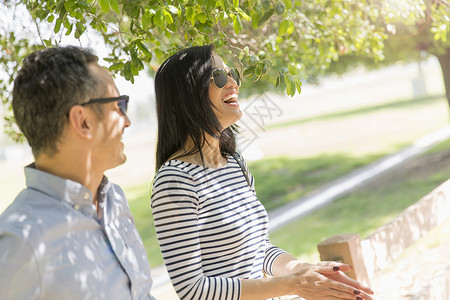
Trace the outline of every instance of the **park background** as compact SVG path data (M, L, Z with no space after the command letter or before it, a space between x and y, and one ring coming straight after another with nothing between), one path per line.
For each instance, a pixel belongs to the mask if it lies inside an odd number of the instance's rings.
M270 212L314 192L350 172L403 149L423 137L448 127L449 115L441 69L436 58L424 56L421 60L408 63L400 63L370 71L362 67L351 70L340 77L336 75L322 77L317 85L304 83L301 94L289 98L274 90L259 93L253 89L253 95L239 99L245 115L239 123L242 129L241 148L255 177L258 197ZM315 262L319 259L316 245L327 237L341 233L359 233L363 238L380 226L389 222L402 211L450 177L450 140L446 140L410 161L404 163L313 213L271 233L272 242L302 259ZM125 131L124 142L128 159L125 164L106 173L110 179L124 187L138 228L143 238L156 279L161 269L162 260L155 235L150 208L151 181L154 174L154 158L156 127L153 86L149 68L136 77L133 85L117 75L116 79L120 92L131 96L129 115L133 125ZM4 210L24 186L23 167L33 160L27 145L17 145L0 130L0 212ZM380 299L406 299L423 285L424 281L401 277L406 269L394 265L384 279L374 283ZM411 250L406 262L421 263L427 257L445 261L449 253L441 250L448 247L449 226L448 222L415 246L417 251ZM81 44L93 48L101 58L107 56L99 41L90 39L80 41L65 36L63 44ZM153 294L160 299L176 299L169 283L157 283ZM242 90L253 82L246 77ZM251 115L255 108L259 108L259 115ZM429 269L427 273L430 277L436 269ZM104 65L108 65L107 61L101 60Z

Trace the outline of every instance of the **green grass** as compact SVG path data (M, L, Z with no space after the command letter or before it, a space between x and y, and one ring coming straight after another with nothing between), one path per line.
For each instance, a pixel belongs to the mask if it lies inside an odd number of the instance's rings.
M364 157L353 157L345 155L324 155L308 158L293 158L283 157L266 159L248 164L251 172L255 179L256 189L258 198L267 210L271 210L301 197L323 185L336 179L346 174L359 167L369 164L385 154L378 154Z
M327 238L336 234L347 233L359 233L362 239L367 236L377 228L389 222L410 205L417 201L450 177L450 165L443 163L440 168L433 170L425 170L415 172L400 174L396 177L385 179L381 185L371 185L356 191L349 195L342 197L326 207L275 232L270 235L272 243L296 256L306 260L318 260L317 244ZM437 153L450 151L450 140L447 140L416 159L418 160Z
M450 149L450 139L447 140L440 143L434 147L425 152L424 155L436 153L445 151L449 149ZM450 163L449 161L448 163Z

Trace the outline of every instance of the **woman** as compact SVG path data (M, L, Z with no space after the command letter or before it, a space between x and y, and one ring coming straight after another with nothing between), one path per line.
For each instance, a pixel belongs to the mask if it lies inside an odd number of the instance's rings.
M157 235L165 263L176 292L181 299L263 299L285 295L298 295L308 299L373 299L369 296L370 290L341 273L352 269L349 265L332 262L323 262L316 265L306 264L271 244L268 238L268 220L266 211L256 197L253 179L245 165L241 166L232 155L236 149L233 124L242 116L237 100L241 78L236 70L228 68L220 57L212 53L212 45L185 49L175 54L165 61L156 73L155 84L158 117L157 170L153 183L152 208Z

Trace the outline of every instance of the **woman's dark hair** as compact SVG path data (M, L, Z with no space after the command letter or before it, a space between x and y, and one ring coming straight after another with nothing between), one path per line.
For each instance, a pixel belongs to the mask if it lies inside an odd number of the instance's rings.
M213 45L197 46L181 50L167 59L158 70L155 77L155 86L158 126L158 134L156 154L156 169L158 170L174 153L183 148L189 136L194 144L193 149L185 149L187 155L199 152L202 162L203 158L202 147L206 141L205 134L218 138L222 155L235 152L236 144L234 133L235 129L234 125L229 128L223 129L214 112L208 92L212 71L212 57Z
M89 69L88 64L97 62L99 58L88 50L69 46L49 48L34 52L25 58L22 66L14 82L12 105L16 122L31 147L35 158L42 152L52 154L57 151L56 145L62 134L67 118L67 114L72 106L87 100L96 95L100 96L99 82Z

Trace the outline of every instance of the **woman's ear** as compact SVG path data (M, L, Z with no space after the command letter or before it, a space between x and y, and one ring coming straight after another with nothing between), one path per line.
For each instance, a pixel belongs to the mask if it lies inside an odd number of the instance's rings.
M92 131L93 125L92 121L94 116L89 110L84 107L80 105L75 105L70 109L68 117L69 121L68 127L69 125L72 131L76 134L81 138L86 139L91 139L93 135Z

